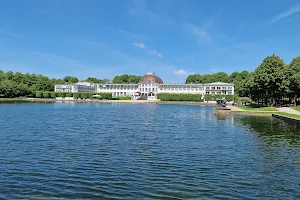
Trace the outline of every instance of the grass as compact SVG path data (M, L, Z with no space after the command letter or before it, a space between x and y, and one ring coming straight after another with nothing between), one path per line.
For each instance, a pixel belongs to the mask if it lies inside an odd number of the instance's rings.
M272 107L265 107L261 105L253 104L249 104L251 105L244 106L244 105L242 106L238 106L239 108L244 110L247 111L277 111L276 108Z
M294 108L295 110L300 112L300 107L296 107Z
M300 115L292 114L288 113L284 113L280 112L281 113L277 113L275 114L280 114L280 115L292 118L299 119L300 119Z

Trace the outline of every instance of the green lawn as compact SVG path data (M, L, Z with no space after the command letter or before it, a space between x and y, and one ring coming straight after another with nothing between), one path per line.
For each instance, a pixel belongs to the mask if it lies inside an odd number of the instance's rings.
M244 110L251 111L277 111L276 108L272 107L266 107L259 105L253 104L249 104L251 105L243 106L237 106L240 108Z
M300 112L300 107L295 107L294 109Z
M293 118L300 119L300 115L291 114L287 113L278 113L279 114L283 116L289 117ZM276 113L276 114L277 114L277 113Z

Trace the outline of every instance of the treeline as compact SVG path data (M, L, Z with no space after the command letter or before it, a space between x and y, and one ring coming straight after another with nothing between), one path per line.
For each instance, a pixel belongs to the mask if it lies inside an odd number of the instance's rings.
M34 96L37 98L54 98L58 97L63 98L68 97L72 97L75 99L91 99L95 98L100 99L111 100L112 98L112 93L103 93L85 92L78 92L74 93L68 92L55 92L43 91L45 92L38 91L37 93L36 91ZM98 95L97 97L93 97L94 95Z
M246 71L240 72L235 72L230 75L223 72L221 72L214 74L210 74L202 76L198 74L191 75L186 79L186 83L197 83L220 82L227 82L235 84L235 92L238 96L243 97L248 97L257 103L267 105L279 105L285 102L291 103L292 99L295 106L297 100L300 96L300 57L297 57L292 60L291 63L287 64L278 56L273 54L273 55L266 57L263 61L254 71L250 73Z
M98 83L102 84L111 83L110 79L100 79L93 77L89 77L84 80L80 80L76 77L72 76L67 76L62 79L57 79L53 78L51 79L48 77L38 74L40 75L25 73L25 74L18 72L15 73L11 71L6 72L6 73L0 70L0 97L8 98L21 97L34 97L37 90L38 91L54 91L54 86L57 84L73 84L82 81L93 83ZM141 76L128 75L126 74L121 76L117 76L113 79L113 83L138 83Z
M235 85L235 93L241 95L243 95L243 89L242 87L243 83L248 77L250 73L247 71L245 70L241 72L234 72L229 75L228 74L224 72L220 72L212 74L207 74L203 75L197 74L189 75L186 80L186 83L193 83L200 84L217 82L232 83L236 84Z
M139 81L141 77L142 76L138 76L125 74L120 76L115 76L112 82L112 83L119 84L135 84L139 83Z

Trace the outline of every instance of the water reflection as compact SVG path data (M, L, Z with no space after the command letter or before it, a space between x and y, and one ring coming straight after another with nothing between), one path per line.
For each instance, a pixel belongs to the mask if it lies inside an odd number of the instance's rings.
M300 123L278 119L273 117L245 117L243 118L235 118L235 122L236 121L244 126L248 127L249 129L258 133L260 137L268 137L270 141L276 141L280 138L283 139L287 139L289 143L293 144L294 143L299 143L300 141Z
M220 110L222 111L214 111L214 114L217 120L224 120L228 119L230 115L229 115L228 111L224 111Z

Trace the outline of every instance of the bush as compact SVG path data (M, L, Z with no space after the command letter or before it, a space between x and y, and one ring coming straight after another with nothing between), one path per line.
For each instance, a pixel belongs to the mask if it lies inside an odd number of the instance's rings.
M64 92L60 92L57 94L59 95L57 96L62 98L66 97L66 93Z
M51 95L50 93L51 98L53 98L58 97L58 93L56 92L51 92Z
M191 101L200 102L204 101L202 99L202 95L200 94L182 94L166 93L159 93L158 95L157 93L157 98L161 100L162 101Z
M248 97L240 97L239 100L242 104L247 105L248 102L249 104L252 103L252 99Z
M39 91L35 93L35 97L38 98L42 98L43 97L43 93Z
M119 100L131 100L131 96L121 96L120 95Z
M67 92L65 96L66 97L73 97L73 93L69 92Z
M96 93L101 96L101 99L110 100L112 99L112 93Z
M81 98L86 99L89 97L89 94L85 92L81 92L80 94Z
M46 98L50 98L51 96L51 92L46 92L48 91L44 92L43 93L43 97Z
M212 94L205 94L204 99L205 97L205 101L212 101Z
M82 93L77 92L75 93L73 93L73 95L74 99L78 99L81 98L80 94Z

